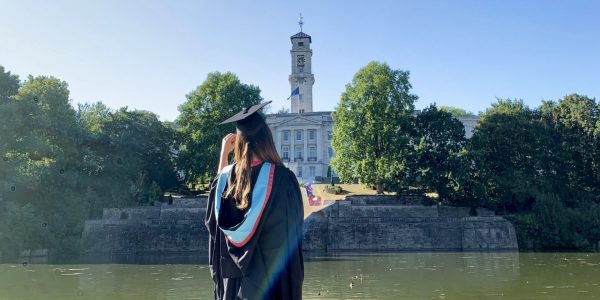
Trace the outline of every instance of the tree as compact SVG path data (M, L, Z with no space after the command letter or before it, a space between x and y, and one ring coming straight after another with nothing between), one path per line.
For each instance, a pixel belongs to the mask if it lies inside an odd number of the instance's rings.
M600 111L595 99L575 94L566 96L557 103L551 102L544 103L543 109L547 126L553 128L560 146L560 151L562 166L561 172L567 174L565 179L573 196L572 199L594 199L600 204L600 159L600 143L595 129L600 119ZM566 205L571 207L578 204L569 201Z
M0 106L0 125L2 129L0 147L4 164L0 170L0 183L3 193L2 197L6 202L6 209L0 210L0 219L7 219L1 225L6 227L0 228L1 235L8 238L11 249L21 250L25 247L32 248L50 248L68 252L77 248L77 235L81 230L87 211L87 204L78 194L80 187L80 172L79 163L81 156L78 146L80 142L81 130L77 125L74 111L70 103L67 83L56 78L43 76L35 77L29 76L12 101ZM23 220L30 220L32 225L21 231L11 228ZM32 235L33 239L27 239L17 236L23 234Z
M236 75L230 72L224 73L214 72L209 74L204 82L187 96L187 101L179 106L180 114L175 121L179 128L182 139L177 160L178 169L185 171L187 184L202 182L214 175L218 162L221 143L221 139L228 133L235 132L235 124L218 125L224 120L244 108L261 102L260 89L256 86L241 83Z
M465 177L467 162L465 158L465 148L466 144L465 129L461 122L446 111L438 109L434 103L415 117L414 125L415 133L411 138L411 143L414 147L411 164L414 175L409 177L420 179L412 183L416 186L421 186L436 191L441 199L447 200L450 195L457 192L462 188Z
M107 153L117 163L114 176L121 172L128 175L131 196L140 204L149 203L158 199L149 197L150 186L157 185L163 190L177 186L177 180L174 170L174 166L171 156L171 151L175 137L175 131L169 126L160 121L157 115L151 112L140 110L129 111L127 107L122 107L112 114L104 126L104 131L115 146L114 150Z
M92 214L97 215L105 207L114 207L149 204L160 198L160 192L178 185L173 163L174 157L172 151L176 145L176 132L166 123L161 122L156 114L141 110L128 110L127 106L114 111L109 109L103 103L99 102L92 105L84 104L79 106L79 121L88 132L81 147L89 150L83 162L85 171L93 180L88 183L96 193L102 195L96 198L92 206Z
M113 112L101 103L79 105L77 112L70 104L68 85L57 78L44 76L34 77L30 76L8 102L0 106L0 207L0 251L15 256L19 250L45 248L64 253L77 253L84 220L89 217L98 217L104 207L144 204L149 203L161 196L162 190L177 184L172 159L172 151L176 142L175 130L165 123L159 121L155 114L144 111L128 111L126 107Z
M457 117L474 117L477 116L473 113L469 111L467 111L461 108L452 107L448 106L440 106L439 105L438 110L447 112L451 114L452 116Z
M500 100L484 113L471 140L470 147L475 170L473 179L478 185L481 198L488 199L488 207L511 213L509 217L515 224L520 239L545 249L588 249L597 245L600 235L598 228L600 180L598 174L598 140L595 134L598 121L598 107L594 99L572 93L557 102L545 101L538 109L531 109L525 106L522 101Z
M334 181L333 174L332 170L331 165L329 165L327 170L327 174L326 174L327 176L330 180L330 185L333 186L335 185Z
M19 76L10 73L10 71L5 71L4 67L0 65L0 105L4 104L8 102L12 96L16 95L20 86Z
M288 114L290 113L290 109L286 107L282 106L276 113L277 114Z
M333 115L334 125L332 145L336 155L330 162L342 181L360 180L364 184L376 184L378 194L383 194L383 183L392 181L396 170L403 167L398 159L407 146L408 140L408 135L406 131L410 123L412 113L417 96L410 93L409 72L391 69L386 63L370 62L367 66L361 69L355 74L351 83L347 84Z
M536 194L541 191L552 194L561 194L563 180L560 161L557 157L560 153L553 136L552 129L545 126L541 120L540 112L525 106L522 100L497 100L481 117L469 144L470 152L476 172L475 179L479 184L480 198L488 199L490 207L497 209L505 209L509 212L516 211L529 211L536 199Z

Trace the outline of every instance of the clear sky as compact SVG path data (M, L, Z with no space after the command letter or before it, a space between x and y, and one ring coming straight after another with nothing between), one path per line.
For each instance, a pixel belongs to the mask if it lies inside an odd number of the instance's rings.
M600 1L276 1L63 1L0 0L0 65L24 78L28 75L53 75L69 83L73 104L101 101L112 108L126 107L153 111L163 120L173 121L178 115L177 106L185 101L185 95L202 83L210 71L233 71L245 83L259 85L265 99L274 101L273 110L289 105L290 44L289 37L299 31L297 21L299 11L304 15L304 32L312 35L315 111L333 110L343 90L356 71L372 60L387 62L392 68L410 70L413 92L420 97L415 107L422 108L433 102L462 108L475 112L484 110L497 98L522 98L529 106L538 106L542 100L558 99L571 92L600 98Z

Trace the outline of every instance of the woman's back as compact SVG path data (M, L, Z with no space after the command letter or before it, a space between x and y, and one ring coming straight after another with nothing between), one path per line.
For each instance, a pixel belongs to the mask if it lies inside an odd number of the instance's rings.
M219 174L211 183L205 223L209 231L209 263L212 277L215 284L215 299L301 299L304 274L302 246L303 207L299 185L295 175L283 165L275 147L271 132L258 110L265 106L267 102L244 109L220 124L227 124L235 121L237 134L230 133L222 140ZM227 166L229 155L233 151L235 164Z
M213 182L209 196L206 224L211 234L210 263L215 281L215 299L300 299L304 273L302 250L302 235L303 213L302 201L298 183L294 174L284 166L272 166L273 172L270 178L268 199L250 199L248 207L243 209L236 207L234 199L227 197L220 197L220 209L216 212L214 202L216 198L218 179ZM246 222L253 222L248 216L250 210L261 210L261 215L254 225L255 229L244 245L236 245L222 230L239 229ZM262 163L252 167L252 187L256 184L261 169L266 166ZM231 170L229 174L234 177L235 172Z

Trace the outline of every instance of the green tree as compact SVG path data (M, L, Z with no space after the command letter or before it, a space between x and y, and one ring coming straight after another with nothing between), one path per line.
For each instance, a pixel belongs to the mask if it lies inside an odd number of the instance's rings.
M552 134L552 129L542 124L539 111L531 110L520 100L499 100L481 116L470 143L469 149L476 171L474 175L478 185L479 198L488 199L488 206L497 209L501 209L509 211L529 211L535 201L535 195L538 190L560 195L562 177L560 171L560 165L557 161L556 155L560 152Z
M333 134L332 146L336 154L331 163L334 169L342 181L352 181L359 180L363 183L376 185L378 194L383 193L383 183L394 181L394 173L403 168L402 162L398 159L406 149L409 138L407 132L417 96L410 93L409 72L391 69L386 63L370 62L367 66L361 69L355 74L351 83L347 84L333 115L333 119L335 123Z
M0 203L3 212L0 221L0 252L9 257L17 257L19 250L30 249L35 249L39 247L39 241L44 238L40 229L39 214L30 202L23 205L11 202Z
M179 106L180 114L175 121L179 128L181 140L177 161L177 167L185 172L186 182L192 184L199 182L205 182L214 175L218 164L221 140L227 133L235 132L234 124L218 125L224 120L244 108L261 102L260 89L256 86L241 83L236 75L230 72L224 73L214 72L209 74L204 82L187 96L187 101Z
M141 204L152 202L148 195L149 188L154 181L163 189L176 186L177 182L171 157L172 144L175 140L175 132L167 125L159 121L157 116L152 112L136 110L129 111L126 106L113 113L104 127L105 132L116 147L115 151L107 151L116 163L113 176L118 176L119 173L126 174L130 189L131 196Z
M459 108L448 106L440 106L439 105L438 110L447 112L451 114L452 116L457 117L474 117L477 116L473 113L469 111L467 111L461 108Z
M284 106L283 106L275 113L278 114L288 114L290 113L290 109Z
M445 200L462 189L466 174L465 168L468 164L465 155L466 139L464 125L447 111L438 109L434 103L415 117L414 126L415 131L410 144L414 146L411 163L414 174L409 178L418 178L418 181L413 182L413 186L419 186L436 191L441 199Z
M16 95L20 86L19 76L13 74L9 71L5 71L4 67L0 64L0 105L4 104L8 102L12 96Z
M0 219L6 218L0 231L5 236L9 235L12 249L22 250L22 247L59 249L63 251L74 251L77 247L76 232L80 232L87 210L87 203L78 196L80 171L79 162L81 155L78 147L82 131L77 125L75 113L70 104L68 87L66 83L55 78L43 76L37 77L29 76L12 100L0 107L0 126L3 130L0 144L4 165L0 172L0 183L3 192L1 196L6 203L7 209L0 212ZM25 230L12 232L14 225L27 219L32 225ZM23 234L31 235L38 238L31 240L14 236Z
M589 206L585 206L580 209L580 217L582 225L580 229L580 232L586 235L587 240L589 241L591 245L595 245L596 251L599 251L600 243L600 204L594 203L590 203Z
M599 136L595 133L599 118L600 112L594 98L573 94L566 96L557 103L551 102L544 103L542 107L547 127L553 128L556 138L560 145L560 152L561 172L567 175L564 179L568 186L572 196L565 198L567 206L572 207L578 204L568 199L576 200L595 199L600 204L600 166L599 153L600 149Z
M170 125L159 121L156 115L145 111L128 111L126 107L113 112L101 103L79 105L77 112L71 106L67 84L59 79L44 76L34 77L30 76L8 102L0 106L0 224L0 251L15 256L19 250L45 248L61 253L76 253L79 249L79 241L84 221L88 217L98 217L103 207L146 204L161 197L163 189L177 185L173 161L173 151L177 145L176 132Z
M89 184L96 193L102 193L102 199L97 199L93 204L92 210L94 215L100 213L102 208L110 206L125 206L151 204L155 200L159 199L160 192L178 185L173 163L176 144L176 132L168 123L159 121L157 116L153 113L141 110L128 110L127 106L114 111L110 110L103 103L99 102L92 105L88 104L80 105L78 114L80 123L89 131L82 146L89 150L83 162L86 172L92 180Z

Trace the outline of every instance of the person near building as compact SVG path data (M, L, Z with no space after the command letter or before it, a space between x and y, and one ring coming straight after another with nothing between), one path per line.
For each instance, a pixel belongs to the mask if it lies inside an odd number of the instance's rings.
M223 138L218 175L211 181L205 224L209 232L209 266L214 285L215 300L238 299L301 299L304 276L304 267L302 249L303 203L299 184L294 173L284 166L275 148L271 131L258 111L270 101L244 109L220 124L236 122L236 134L231 133ZM234 156L234 163L227 166L229 155L233 150Z

